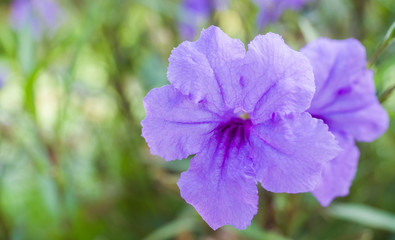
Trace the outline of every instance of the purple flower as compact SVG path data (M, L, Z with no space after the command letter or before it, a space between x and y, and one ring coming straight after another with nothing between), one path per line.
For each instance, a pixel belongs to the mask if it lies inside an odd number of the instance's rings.
M259 28L263 29L267 24L275 22L282 14L286 9L299 10L304 4L314 0L252 0L258 5L259 9L257 20L257 21Z
M14 0L12 4L11 15L11 23L14 28L18 30L24 29L28 29L32 31L35 37L39 37L46 31L52 34L60 27L62 14L61 10L59 6L55 0Z
M189 171L183 172L178 183L182 197L195 208L206 222L214 229L229 224L241 229L246 228L257 211L258 197L256 183L260 182L262 187L269 191L295 193L311 191L319 181L323 164L336 156L339 151L336 141L322 120L312 118L310 114L305 112L309 106L315 90L312 68L307 58L287 46L279 35L271 33L257 36L248 46L247 53L243 43L226 35L218 28L213 26L202 31L200 39L195 42L185 41L173 50L169 59L168 78L171 84L160 88L151 90L144 99L147 116L142 122L142 135L146 140L152 154L158 155L167 160L181 159L196 154L191 160Z
M197 34L198 29L199 29L207 22L211 15L213 11L224 9L227 5L227 0L183 0L181 4L180 19L179 27L180 33L183 39L187 39L189 40L194 39Z
M372 141L384 133L388 127L389 117L376 98L372 71L366 68L366 56L364 47L355 39L340 40L320 39L310 43L301 50L303 54L309 58L314 70L316 86L316 92L308 111L315 117L321 119L328 125L330 130L335 136L343 150L338 156L326 164L322 174L322 179L312 193L323 206L327 206L335 197L347 195L356 171L359 153L354 141Z

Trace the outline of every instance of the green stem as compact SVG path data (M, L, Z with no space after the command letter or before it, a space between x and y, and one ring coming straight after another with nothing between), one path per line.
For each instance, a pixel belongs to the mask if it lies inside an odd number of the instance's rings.
M394 42L395 38L395 21L390 27L381 43L376 51L369 60L367 64L367 65L370 69L371 68L378 58L389 45Z
M10 239L11 235L11 231L9 223L8 223L5 215L3 210L3 206L1 204L0 206L0 227L1 231L0 235L1 239ZM2 196L2 190L3 177L5 173L6 167L4 163L1 167L0 172L0 196Z
M33 72L26 80L25 87L24 92L25 90L24 101L24 106L27 112L33 117L33 118L35 122L37 117L36 114L35 95L35 84L38 74L39 70L38 68L33 71Z
M382 42L376 51L368 61L367 63L367 67L370 68L372 67L378 58L389 45L390 43L390 41L384 41L386 42Z
M268 230L272 230L276 228L277 224L276 223L276 215L274 203L274 198L273 193L272 193L268 191L264 191L263 193L264 199L264 211L265 215L264 222L264 229Z
M379 96L379 100L381 104L385 102L390 96L395 89L395 85L392 86L387 89Z

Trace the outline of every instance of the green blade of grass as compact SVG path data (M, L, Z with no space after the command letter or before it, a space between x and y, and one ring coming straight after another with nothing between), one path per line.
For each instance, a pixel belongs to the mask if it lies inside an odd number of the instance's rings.
M333 217L345 220L359 224L369 227L374 228L395 232L395 215L391 213L381 210L373 208L368 206L356 204L335 204L328 209L328 214Z

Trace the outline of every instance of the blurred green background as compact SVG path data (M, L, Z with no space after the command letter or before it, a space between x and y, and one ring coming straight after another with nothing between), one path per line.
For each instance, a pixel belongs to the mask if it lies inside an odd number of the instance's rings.
M188 168L189 160L167 162L150 154L141 133L140 122L145 116L142 100L149 89L167 84L166 70L171 50L184 40L178 34L179 0L66 0L58 2L62 11L62 23L58 30L38 37L28 28L14 29L10 20L11 1L0 0L0 78L2 85L0 92L0 239L144 239L149 240L172 239L184 240L195 239L321 239L364 239L395 239L395 93L383 104L392 119L388 132L375 142L359 144L361 155L358 171L349 196L335 200L329 208L322 208L311 194L277 194L266 197L267 193L261 192L259 211L248 230L239 231L231 227L224 227L214 233L191 206L181 198L176 183L181 172ZM291 47L298 49L319 36L341 39L352 37L359 39L367 49L368 57L372 56L395 17L395 0L319 0L308 5L299 12L286 11L277 23L270 25L264 32L270 31L280 34ZM254 26L257 8L250 0L233 0L227 10L215 12L205 26L216 24L232 37L238 38L247 43L259 32ZM379 57L374 67L378 96L395 84L395 43ZM266 227L268 215L276 220L276 226ZM274 212L264 212L267 204L274 205Z

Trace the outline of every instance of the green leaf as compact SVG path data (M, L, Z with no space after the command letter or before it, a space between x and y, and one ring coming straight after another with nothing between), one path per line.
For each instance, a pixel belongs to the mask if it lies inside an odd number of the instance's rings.
M395 232L395 215L382 210L376 209L368 206L356 204L335 204L328 209L328 214L333 217L345 220L363 225L368 227L380 229Z

